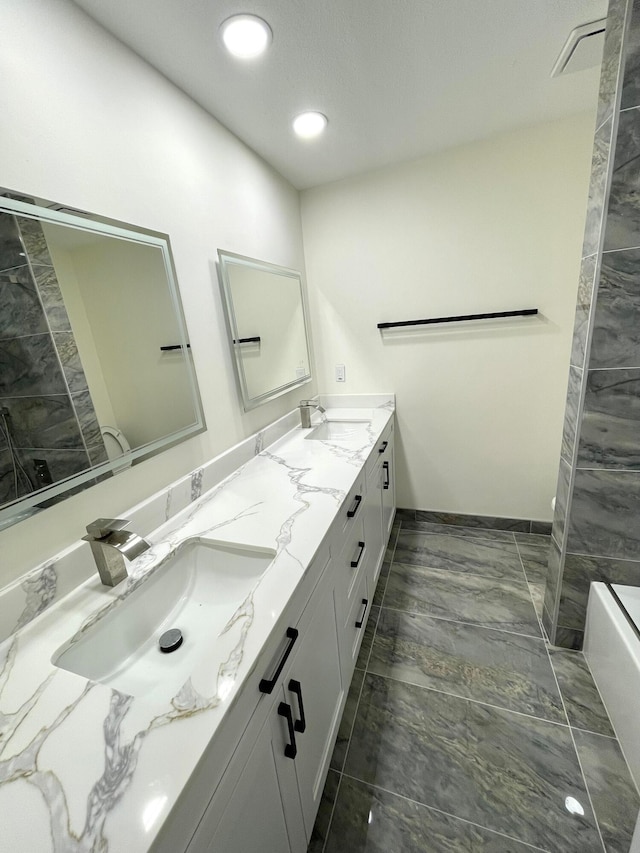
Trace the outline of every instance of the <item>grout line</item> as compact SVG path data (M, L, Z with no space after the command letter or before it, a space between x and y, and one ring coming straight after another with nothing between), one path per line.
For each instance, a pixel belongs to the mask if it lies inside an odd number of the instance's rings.
M375 675L378 678L382 678L390 681L415 687L421 690L428 691L436 693L476 704L496 710L520 716L540 722L565 728L570 728L567 717L567 723L559 722L524 712L501 706L492 703L450 692L446 690L427 686L393 676L388 674L384 675L368 669L367 674Z
M343 776L342 772L338 772L339 778L335 796L328 823L327 824L326 834L322 848L321 853L324 853L329 837L332 822L340 791ZM328 771L331 772L331 767Z
M407 614L413 616L425 616L443 621L449 622L454 624L469 625L476 628L484 628L512 635L525 637L539 640L544 639L542 636L534 634L528 634L521 632L506 629L490 625L458 620L434 614L417 611L403 610L399 608L395 608L384 605L380 605L386 609Z
M582 727L573 725L570 725L570 728L575 731L581 732L594 735L598 737L601 737L616 741L618 743L618 739L615 735L609 735L596 731Z
M486 826L474 822L438 808L419 801L398 793L394 791L361 779L344 772L343 776L359 783L399 798L405 801L429 810L452 818L457 821L485 830L499 836L524 845L534 850L544 853L550 853L543 848L532 845L517 838L506 834Z

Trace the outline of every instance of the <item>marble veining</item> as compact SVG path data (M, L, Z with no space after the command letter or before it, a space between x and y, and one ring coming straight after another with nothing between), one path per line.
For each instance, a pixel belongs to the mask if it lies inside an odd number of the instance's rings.
M203 470L200 468L191 473L191 502L195 501L199 499L202 493Z
M640 472L616 470L589 470L577 469L575 473L571 515L566 546L569 552L588 555L605 555L616 558L637 559L640 553L640 529L637 522L640 512Z
M605 709L582 652L550 647L549 651L550 659L561 689L570 725L582 729L612 737L614 732Z
M569 369L569 373L561 447L561 455L571 464L576 438L576 431L578 424L578 414L583 377L583 373L582 369L571 365Z
M611 149L612 120L610 116L597 130L594 137L594 144L592 154L591 173L582 252L583 259L597 252L600 244L607 174Z
M395 560L406 565L418 565L446 570L452 572L462 572L496 578L511 578L523 580L522 569L516 544L512 539L511 543L462 537L458 538L453 531L447 534L432 533L428 534L406 532L402 529L398 537L395 549Z
M275 442L254 456L255 438L222 456L218 471L229 470L232 459L242 464L216 483L209 463L135 509L123 513L151 542L153 547L134 562L124 586L111 590L101 587L85 542L46 564L8 591L9 599L17 607L14 630L0 646L0 796L20 814L28 788L39 791L48 810L48 848L43 849L36 821L20 820L15 853L146 853L233 701L282 610L294 592L361 469L336 456L324 442L306 442L287 416L278 427L264 431ZM272 564L222 630L214 647L204 654L181 689L169 701L157 691L136 699L53 666L49 660L86 632L150 577L181 545L194 537L271 548L278 552ZM367 438L369 453L392 415L387 407L371 409L372 429ZM157 767L158 746L166 742L159 733L172 725L171 774ZM141 821L150 790L165 803L149 826ZM72 557L77 563L74 577L84 582L68 595L66 568ZM367 457L362 441L342 444L351 459ZM4 595L0 595L0 628L5 629ZM158 530L146 532L143 519L154 520ZM83 761L79 772L76 745L81 742ZM114 840L126 837L126 847Z
M592 370L588 372L577 462L578 467L617 468L640 470L640 447L637 439L640 427L640 368L610 370Z
M585 356L589 317L593 298L597 261L596 254L582 259L578 287L574 323L570 364L581 368L585 367Z

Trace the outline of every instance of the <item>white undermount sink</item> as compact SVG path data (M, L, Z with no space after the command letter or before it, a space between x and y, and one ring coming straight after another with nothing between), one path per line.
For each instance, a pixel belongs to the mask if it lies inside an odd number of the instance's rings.
M170 697L176 694L236 611L255 586L275 557L275 550L195 539L186 542L160 567L67 648L53 656L54 665L133 696L159 692ZM184 640L175 651L168 653L160 651L159 640L166 631L178 627Z
M366 435L367 427L372 422L368 419L327 419L311 431L305 438L313 440L347 440Z

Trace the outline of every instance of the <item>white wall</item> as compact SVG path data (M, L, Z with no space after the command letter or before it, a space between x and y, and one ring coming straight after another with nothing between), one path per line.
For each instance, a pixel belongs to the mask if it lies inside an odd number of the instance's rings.
M0 52L0 99L4 131L0 136L0 157L3 186L166 233L170 236L208 428L206 433L0 533L0 584L16 576L82 535L86 523L99 516L116 515L154 490L188 471L295 406L301 393L295 391L244 415L237 400L215 266L218 247L296 269L304 268L298 193L272 169L175 87L94 23L67 0L4 0L2 7L2 48ZM316 386L307 386L304 393L313 393Z
M397 455L398 506L455 512L551 519L550 500L555 492L573 320L589 180L595 108L594 112L504 135L352 179L306 191L301 195L305 252L320 387L327 392L396 391L400 442ZM542 318L449 326L420 331L379 334L378 322L516 309L538 307ZM347 383L335 384L334 365L345 363Z

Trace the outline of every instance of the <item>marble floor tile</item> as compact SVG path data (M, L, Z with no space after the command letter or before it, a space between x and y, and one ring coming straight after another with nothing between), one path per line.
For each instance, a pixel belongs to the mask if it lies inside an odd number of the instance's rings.
M357 660L355 665L357 669L366 669L367 667L377 625L380 611L380 607L376 605L372 604L367 621L364 635Z
M540 547L547 547L549 543L551 532L551 525L549 522L548 527L548 533L514 533L515 542L519 544L523 543L527 544L536 545ZM537 522L534 524L546 524L541 522Z
M466 850L475 853L526 853L533 849L512 839L398 796L343 776L327 842L325 853L425 853L459 853Z
M567 723L554 675L543 640L444 620L382 608L368 667L369 672L393 678L557 722Z
M548 560L551 543L550 537L547 537L547 541L541 544L542 545L518 542L518 549L528 583L533 583L542 584L546 583L547 575Z
M389 577L384 598L384 606L394 609L420 613L462 622L541 637L538 621L524 576L521 571L522 580L501 580L445 570L400 564L394 564Z
M513 544L514 538L514 534L510 531L465 527L431 522L403 520L401 530L402 533L413 531L421 533L436 533L452 535L462 538L489 540Z
M608 853L629 853L632 838L640 804L640 799L633 783L617 740L588 732L574 731L576 745L599 826Z
M539 619L542 620L543 614L546 585L544 584L528 583L529 591L533 602L534 608Z
M575 853L600 850L600 842L579 767L569 728L368 673L365 678L344 770L345 774L547 850ZM584 814L570 813L564 804L568 796L578 801Z
M549 651L551 662L555 672L571 726L609 736L614 736L614 732L594 681L582 652L552 647Z
M494 578L511 578L524 579L517 548L514 542L507 543L458 537L454 534L427 534L401 531L398 537L394 557L394 563L417 565L446 570L450 572L467 573Z
M336 798L340 784L340 775L334 771L330 769L328 773L316 819L307 850L307 853L324 853L327 836Z
M337 736L336 742L330 763L330 767L338 772L342 772L347 751L352 728L356 713L361 690L365 674L363 670L355 669L353 675Z

